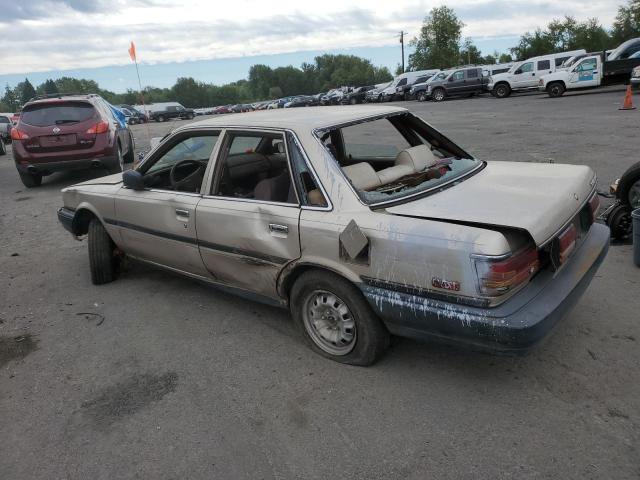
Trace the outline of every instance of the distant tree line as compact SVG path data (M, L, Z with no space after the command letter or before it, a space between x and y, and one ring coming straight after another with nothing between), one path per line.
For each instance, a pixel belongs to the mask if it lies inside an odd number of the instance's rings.
M621 6L611 29L605 29L595 17L581 22L570 16L551 21L545 29L538 28L521 36L517 45L510 49L510 53L495 53L484 56L469 38L463 40L461 34L464 25L451 8L445 6L433 8L425 18L419 34L411 42L415 51L409 56L408 71L436 68L444 69L466 64L494 64L526 59L535 56L581 48L591 51L599 51L613 48L626 40L640 36L640 0L629 0L627 5ZM266 65L255 65L250 68L248 78L223 85L216 85L197 81L190 77L179 78L171 88L146 87L142 92L145 103L177 101L188 107L199 107L250 102L301 94L312 94L341 86L375 84L391 80L392 76L387 67L376 67L368 60L352 55L327 55L316 56L313 63L303 63L299 69L293 66L273 68ZM55 80L49 79L35 87L26 79L12 88L7 85L0 101L0 111L12 112L19 110L26 101L38 94L73 93L98 93L113 104L136 104L142 101L139 92L130 89L120 94L102 89L92 80L63 77Z

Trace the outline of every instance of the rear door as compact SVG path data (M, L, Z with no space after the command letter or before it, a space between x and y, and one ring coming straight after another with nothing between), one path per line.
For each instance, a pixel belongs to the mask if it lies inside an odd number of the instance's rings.
M465 71L465 81L466 79L465 91L470 94L475 93L479 93L482 89L482 80L481 69L471 68L466 70Z
M283 132L275 130L254 131L226 130L212 177L211 186L197 207L196 214L198 242L202 259L208 271L216 282L271 298L277 298L277 277L287 264L300 257L299 227L300 205L292 179L291 170Z
M534 75L534 82L532 87L536 87L538 83L539 78L543 76L555 72L555 64L552 64L553 60L549 59L545 59L543 60L538 60L536 63L536 71Z

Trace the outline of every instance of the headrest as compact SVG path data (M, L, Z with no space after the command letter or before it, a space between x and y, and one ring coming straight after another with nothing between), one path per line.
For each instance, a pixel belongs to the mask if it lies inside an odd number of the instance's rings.
M342 169L345 174L352 183L356 189L368 191L381 185L381 182L377 174L371 165L365 162L361 162L353 165L342 167Z
M395 165L406 165L411 167L414 172L420 172L434 165L438 160L438 159L427 145L422 144L417 146L411 147L401 151L397 156L395 161Z

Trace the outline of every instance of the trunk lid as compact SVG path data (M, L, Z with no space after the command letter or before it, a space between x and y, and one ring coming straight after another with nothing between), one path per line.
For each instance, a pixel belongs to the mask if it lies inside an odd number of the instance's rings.
M437 220L515 228L527 230L539 247L552 238L562 226L577 214L595 188L595 176L590 167L558 164L541 164L510 162L493 162L488 164L484 170L454 186L441 192L426 197L388 208L388 212L392 214Z

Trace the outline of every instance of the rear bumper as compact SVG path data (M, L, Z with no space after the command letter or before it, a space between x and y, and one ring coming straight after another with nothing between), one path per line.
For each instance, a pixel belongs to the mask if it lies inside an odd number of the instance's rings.
M504 303L494 308L473 307L385 289L365 284L360 285L364 294L371 306L383 321L392 334L419 339L439 338L448 342L465 344L496 352L514 353L527 350L544 337L575 305L588 286L607 253L609 245L609 228L600 224L593 224L580 247L565 266L554 277L552 272L541 272L521 291Z
M73 228L73 222L75 215L75 210L65 207L59 208L57 213L59 221L66 230L75 235Z
M95 158L80 159L60 161L52 161L30 162L20 163L16 162L16 167L20 173L32 173L49 174L54 172L70 170L109 167L114 166L118 161L117 156L102 156Z

